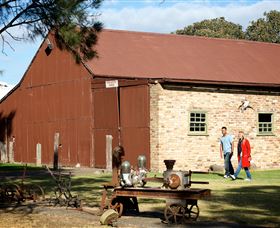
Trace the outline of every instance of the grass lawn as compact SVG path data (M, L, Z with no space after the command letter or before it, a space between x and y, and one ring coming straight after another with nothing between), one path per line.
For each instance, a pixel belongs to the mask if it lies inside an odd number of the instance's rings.
M212 197L206 200L199 200L200 214L199 221L234 223L242 225L279 226L280 222L280 170L269 170L265 171L251 171L253 181L249 182L244 181L245 176L245 172L241 170L240 179L233 181L230 179L224 179L222 173L210 174L193 174L192 180L210 181L210 185L192 185L192 187L199 188L208 188L212 190ZM73 193L79 194L87 206L98 207L100 202L102 189L101 184L110 181L111 175L107 173L103 174L98 174L79 176L73 176L72 181L72 187ZM25 180L25 184L30 182L39 184L44 188L46 193L50 196L55 183L47 172L43 173L44 169L29 166L27 170L27 174L35 173L40 170L40 175L35 175ZM11 179L6 173L15 171L20 173L23 169L23 166L15 165L8 165L0 164L1 183L6 182L11 182L20 181L20 176L15 179ZM140 199L140 210L143 205L149 210L163 211L164 207L164 201L152 199Z
M268 170L266 171L251 171L253 181L249 182L243 180L246 176L244 171L241 171L239 178L243 178L233 181L230 179L224 179L222 174L212 174L204 176L197 176L197 178L202 180L207 178L209 175L210 184L206 187L212 189L212 198L208 201L200 201L201 215L200 219L224 221L227 222L233 222L246 225L278 226L279 226L280 222L280 170ZM199 187L203 187L201 184Z

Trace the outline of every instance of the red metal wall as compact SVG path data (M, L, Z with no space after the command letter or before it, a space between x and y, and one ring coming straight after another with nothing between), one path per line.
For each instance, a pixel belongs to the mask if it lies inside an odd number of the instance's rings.
M15 161L20 162L28 162L32 163L36 162L36 143L42 143L42 163L49 164L53 163L54 139L54 135L57 131L60 135L60 142L62 146L59 151L59 162L64 165L74 165L78 163L84 166L93 166L93 143L91 129L92 119L91 98L92 100L91 87L91 77L84 67L76 64L74 60L70 54L59 50L55 46L53 41L54 48L49 56L45 54L46 43L42 45L19 86L14 92L1 102L0 107L1 141L10 140L13 135L15 138ZM15 113L9 122L10 130L7 135L5 128L4 119L13 113Z
M149 125L150 121L149 108L149 89L148 85L141 85L137 86L121 87L120 90L120 113L121 135L121 145L123 145L125 150L125 159L131 162L135 166L137 163L137 157L140 155L145 155L147 159L147 167L150 168L150 130Z
M134 82L131 80L119 80L119 88L105 88L105 80L97 80L93 82L93 102L94 129L95 167L106 168L106 135L113 135L113 148L117 145L122 145L125 150L125 160L129 160L134 167L137 163L137 157L144 154L147 158L147 166L150 167L150 144L149 121L149 89L147 81Z
M71 55L54 47L50 55L45 54L46 44L43 44L18 87L5 99L0 104L0 141L4 142L15 137L15 143L14 150L16 162L36 163L36 144L40 143L42 147L42 164L53 164L54 144L54 134L58 132L60 137L59 164L72 166L79 163L83 166L93 166L101 168L106 168L106 135L113 135L113 147L120 144L124 146L126 159L136 166L138 154L146 154L148 167L150 163L149 120L149 89L147 80L119 80L119 88L105 88L105 79L93 79L83 65L77 65Z
M118 127L117 104L117 97L115 88L109 89L100 88L102 89L93 89L93 104L94 110L93 108L94 130L93 128L94 135L95 167L102 168L106 168L106 135L113 135L112 147L118 146Z

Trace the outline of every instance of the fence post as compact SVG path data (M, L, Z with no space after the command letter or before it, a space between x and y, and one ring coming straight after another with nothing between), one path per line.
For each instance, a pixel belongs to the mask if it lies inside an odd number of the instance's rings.
M6 163L7 161L7 153L6 149L7 147L5 143L1 142L0 143L1 158L1 162Z
M54 170L57 170L58 168L58 164L59 156L58 152L59 144L59 133L55 133L54 138L54 155L53 166Z
M106 169L111 170L112 170L112 142L113 138L112 135L106 135Z
M12 163L14 162L14 141L10 141L9 144L9 162Z
M38 143L36 145L36 164L37 166L41 166L41 145L42 144Z

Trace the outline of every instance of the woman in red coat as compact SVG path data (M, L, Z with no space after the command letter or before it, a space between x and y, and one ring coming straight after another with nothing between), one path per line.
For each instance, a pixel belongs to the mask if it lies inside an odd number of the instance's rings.
M252 179L249 169L250 165L251 157L251 149L250 144L248 139L244 138L244 133L243 131L239 131L238 137L239 139L237 147L238 155L238 166L236 171L234 175L231 175L231 177L234 181L236 179L238 175L242 168L244 168L245 171L247 176L246 181L251 181Z

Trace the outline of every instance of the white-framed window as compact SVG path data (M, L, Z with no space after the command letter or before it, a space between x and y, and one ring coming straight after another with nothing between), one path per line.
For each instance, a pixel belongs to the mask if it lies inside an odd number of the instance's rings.
M192 134L196 135L197 134L207 134L207 113L202 111L191 111L189 115L189 133Z
M258 113L258 134L261 135L272 135L273 133L273 113Z

